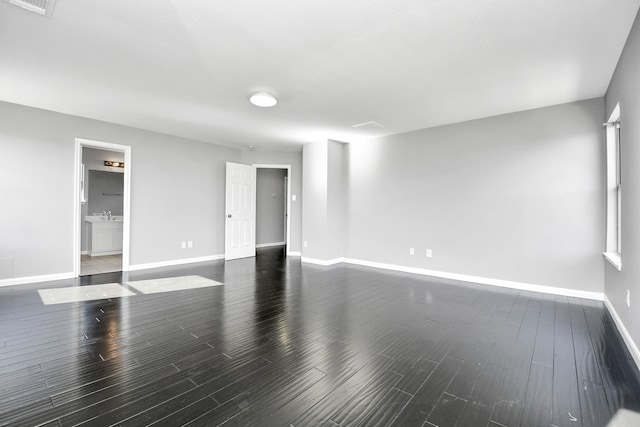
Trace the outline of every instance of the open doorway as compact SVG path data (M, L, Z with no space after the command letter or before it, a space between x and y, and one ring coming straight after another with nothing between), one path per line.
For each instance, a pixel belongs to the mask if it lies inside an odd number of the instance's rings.
M95 141L76 139L76 195L74 215L76 235L74 247L74 275L80 276L128 270L129 262L129 237L130 151L130 147L121 145Z
M257 181L256 186L256 248L286 246L286 254L290 253L290 224L289 220L290 208L289 198L290 190L290 165L277 165L255 164Z
M284 180L284 176L289 178L291 173L291 165L279 165L261 164L245 165L227 161L226 166L225 199L225 260L231 260L256 256L256 247L278 246L284 244L286 248L285 252L288 257L291 253L290 238L290 215L291 207L289 195L291 191L291 179ZM273 206L277 209L281 207L286 203L286 208L275 215L267 215L262 211L257 214L256 209L257 172L264 169L284 170L284 175L280 174L273 188L263 192L267 199L272 198ZM261 237L264 241L256 241L256 231L259 226L262 231L272 228L277 230L272 236ZM258 221L265 219L265 225L258 226ZM287 226L280 227L283 223Z

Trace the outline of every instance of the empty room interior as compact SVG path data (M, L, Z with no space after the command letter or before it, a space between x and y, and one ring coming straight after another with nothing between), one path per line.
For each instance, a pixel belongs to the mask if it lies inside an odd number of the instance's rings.
M1 0L0 17L0 425L35 426L378 426L587 427L640 426L640 0L474 1L194 1Z

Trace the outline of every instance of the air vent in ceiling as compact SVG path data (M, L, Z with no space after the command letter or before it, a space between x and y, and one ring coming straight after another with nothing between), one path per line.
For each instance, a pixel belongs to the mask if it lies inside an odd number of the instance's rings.
M371 131L378 131L384 128L383 126L374 121L368 121L370 122L366 122L354 125L352 127L360 130Z
M6 0L11 4L18 6L33 12L49 17L52 15L56 0Z

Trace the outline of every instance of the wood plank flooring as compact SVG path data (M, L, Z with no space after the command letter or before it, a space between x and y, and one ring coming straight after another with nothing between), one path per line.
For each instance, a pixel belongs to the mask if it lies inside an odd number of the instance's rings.
M619 407L640 410L640 376L603 303L443 280L348 265L325 267L301 265L299 258L285 258L282 248L262 249L254 259L223 261L128 273L108 273L64 281L0 288L0 424L34 426L142 426L357 426L605 426ZM224 286L86 302L44 306L36 289L160 278L195 274L222 282Z

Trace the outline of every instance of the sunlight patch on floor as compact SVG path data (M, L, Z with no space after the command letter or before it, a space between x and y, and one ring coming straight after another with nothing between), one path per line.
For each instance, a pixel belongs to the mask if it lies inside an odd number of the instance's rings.
M45 305L55 304L88 301L113 298L135 295L134 293L117 283L110 283L108 284L81 286L47 289L41 289L37 291Z
M192 289L224 285L222 283L196 275L186 276L166 278L145 280L137 281L125 282L125 284L144 294L148 294Z

